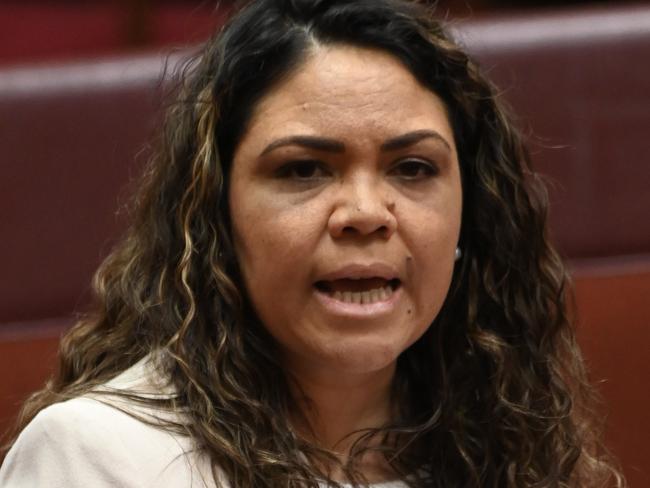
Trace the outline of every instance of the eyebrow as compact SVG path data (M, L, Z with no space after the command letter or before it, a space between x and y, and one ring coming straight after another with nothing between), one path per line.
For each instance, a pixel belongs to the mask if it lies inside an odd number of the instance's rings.
M280 147L292 145L300 146L316 150L335 153L341 153L345 152L345 144L339 140L315 136L298 135L281 138L272 142L261 152L260 157ZM393 151L406 148L415 144L425 139L432 138L441 142L451 152L451 147L445 138L437 132L429 129L420 130L409 132L387 140L379 147L382 152Z
M295 145L317 150L336 153L343 153L345 150L345 145L338 140L313 136L299 135L282 138L272 142L263 150L260 157L277 148L290 145Z
M435 131L427 129L421 129L423 130L412 131L388 140L383 143L380 148L383 151L392 151L406 148L419 142L425 139L432 138L442 143L451 152L451 144L441 135Z

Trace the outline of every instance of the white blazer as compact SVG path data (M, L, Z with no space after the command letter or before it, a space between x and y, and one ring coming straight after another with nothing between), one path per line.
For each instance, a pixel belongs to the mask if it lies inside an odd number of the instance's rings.
M136 419L116 407L154 419L157 415L115 397L97 396L93 393L49 406L38 413L22 432L8 453L0 469L0 488L50 487L55 488L127 488L228 487L226 483L215 484L208 459L194 452L189 438L176 435ZM105 385L109 388L160 395L160 390L153 386L154 362L147 357Z

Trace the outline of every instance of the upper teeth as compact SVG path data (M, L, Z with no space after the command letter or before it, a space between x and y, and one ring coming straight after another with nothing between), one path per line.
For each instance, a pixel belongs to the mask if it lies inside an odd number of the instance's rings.
M333 298L346 303L369 304L385 300L393 293L393 289L389 286L388 286L378 288L360 292L344 291L345 292L335 291L330 293Z

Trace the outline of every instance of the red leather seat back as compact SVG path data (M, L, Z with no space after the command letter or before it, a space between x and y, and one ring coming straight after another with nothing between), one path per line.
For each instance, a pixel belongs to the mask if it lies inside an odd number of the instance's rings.
M650 124L650 62L650 7L638 6L617 9L603 8L488 19L462 25L458 36L481 61L484 69L500 88L505 99L511 103L524 125L533 130L533 160L535 167L549 177L551 185L551 226L558 245L566 256L575 259L650 253L650 227L648 213L650 206L650 147L647 134Z
M158 56L31 68L6 69L0 72L0 147L2 151L2 175L0 179L0 236L0 255L3 278L0 283L0 323L69 315L79 304L81 294L88 289L93 271L107 253L121 226L116 214L126 195L121 192L131 177L137 176L144 154L138 157L151 133L159 95L157 85L163 65Z

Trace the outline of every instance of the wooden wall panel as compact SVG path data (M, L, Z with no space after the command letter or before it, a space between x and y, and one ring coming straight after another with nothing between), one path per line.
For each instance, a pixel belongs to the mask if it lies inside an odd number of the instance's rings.
M56 368L56 355L61 332L69 325L68 320L33 323L15 324L8 325L0 324L0 433L2 442L13 426L20 407L29 395L43 386L45 381Z
M579 275L575 278L576 300L578 315L578 338L583 350L592 379L597 385L604 399L608 413L606 439L609 447L619 459L632 488L650 486L650 422L648 414L650 407L650 307L650 269L625 275L611 273Z

